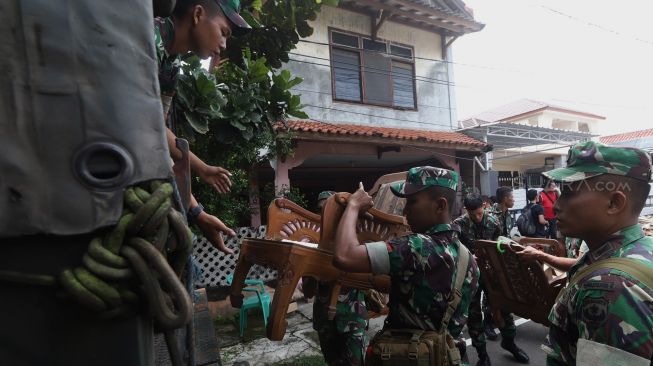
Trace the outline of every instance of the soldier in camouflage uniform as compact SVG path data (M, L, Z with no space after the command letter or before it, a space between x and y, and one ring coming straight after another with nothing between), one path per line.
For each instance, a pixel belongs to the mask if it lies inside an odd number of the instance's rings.
M501 236L510 237L510 232L514 223L509 211L514 205L514 199L512 189L508 187L499 187L496 192L497 202L492 207L490 211L498 220L501 226Z
M543 173L546 177L562 183L562 194L554 207L559 221L559 229L563 235L583 239L590 249L569 272L569 278L574 278L575 274L592 264L608 258L631 258L648 267L647 276L653 275L653 239L645 236L638 222L638 216L645 203L650 189L651 165L650 156L640 149L610 147L590 141L576 145L570 149L566 167ZM549 318L551 325L546 346L548 365L576 365L577 343L580 338L620 349L648 360L653 356L653 289L644 284L641 279L615 269L596 269L584 275L562 292L552 309Z
M336 244L334 256L334 265L341 270L351 272L373 272L377 274L390 274L391 280L389 314L386 320L388 327L430 330L438 330L452 292L452 283L457 270L467 271L461 291L461 300L448 326L449 333L454 337L458 337L466 321L469 304L478 287L478 267L471 257L467 268L456 268L460 251L467 250L458 239L458 232L450 223L459 176L453 171L431 167L419 167L408 170L406 182L395 183L391 189L395 195L407 198L404 214L414 233L385 242L377 242L360 245L356 235L356 222L359 214L372 206L372 198L361 188L350 197L336 234Z
M464 199L464 205L467 212L462 216L453 221L460 228L460 241L474 253L476 240L497 240L501 232L501 226L497 217L484 210L482 198L477 194L471 194ZM486 366L491 365L490 359L486 349L482 308L481 307L481 290L478 290L472 301L469 310L468 328L472 343L478 354L478 361L477 366ZM501 313L506 320L506 326L500 329L502 336L502 346L510 351L519 361L528 362L528 355L514 344L515 331L514 322L511 313Z
M495 203L490 211L498 220L500 224L500 230L501 236L509 237L514 223L509 211L514 205L514 199L512 189L508 187L499 187L496 192L497 203ZM519 362L526 363L530 362L528 356L525 352L514 345L514 341L516 334L516 328L512 314L502 314L504 318L504 327L500 329L502 337L502 347L510 351ZM483 308L485 328L485 333L488 338L493 339L496 337L493 318L491 312L489 301L485 298L482 304ZM506 343L512 340L512 344Z
M330 365L364 365L364 356L368 341L365 330L368 324L368 315L363 291L355 289L343 288L337 302L334 320L328 320L328 309L332 286L325 283L319 283L317 292L313 307L313 327L318 333L320 346L326 362ZM327 199L336 192L330 191L323 191L318 196L317 209L320 214ZM313 286L313 278L304 281L305 286L309 287Z
M251 28L238 13L240 5L238 0L177 0L173 15L168 18L155 18L154 23L155 44L158 67L158 72L163 113L166 122L176 89L181 65L181 55L192 52L202 59L212 56L219 58L220 51L226 47L226 41L232 33L241 33ZM234 251L226 247L222 235L235 236L235 232L229 228L218 218L203 211L203 206L192 197L189 204L188 221L196 224L206 238L218 249L231 255ZM220 193L227 193L230 189L231 183L230 179L231 173L222 167L208 165L194 154L189 152L191 169L204 181ZM168 128L166 132L170 156L176 161L182 159L182 152L176 147L176 135Z

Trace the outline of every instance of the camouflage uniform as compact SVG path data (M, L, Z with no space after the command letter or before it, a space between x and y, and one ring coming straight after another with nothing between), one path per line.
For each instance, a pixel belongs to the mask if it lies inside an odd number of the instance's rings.
M364 365L365 351L368 341L365 330L368 324L368 315L363 291L352 289L343 289L338 298L334 320L328 320L328 309L332 286L327 283L319 283L317 292L313 307L313 327L318 333L321 350L327 363L331 365ZM323 191L318 196L318 201L327 199L336 192L330 191Z
M620 349L648 359L653 355L653 289L627 274L615 269L598 269L580 279L577 283L564 290L549 314L551 325L546 347L548 365L576 365L577 339L586 339ZM566 167L544 173L548 178L567 183L579 181L602 174L626 176L646 182L650 181L651 169L650 156L640 149L608 147L591 141L574 146L570 150ZM653 239L645 236L640 225L633 225L611 235L602 245L583 256L569 272L570 279L580 270L597 261L609 258L631 258L642 261L653 271Z
M460 228L460 240L470 251L474 252L475 250L474 244L476 240L496 240L501 233L501 226L497 217L486 212L484 214L481 223L474 223L467 213L453 221Z
M181 65L181 60L180 55L170 55L166 48L174 38L174 22L169 18L155 18L154 22L155 44L159 74L158 75L160 88L161 98L163 106L164 116L167 117L175 92Z
M389 274L391 278L391 285L389 305L389 314L386 321L389 328L403 328L433 330L438 330L452 292L452 285L457 269L457 259L461 250L467 250L458 239L458 228L449 224L440 224L428 229L424 234L411 234L384 242L366 243L372 271L377 274ZM439 186L453 189L457 188L458 174L444 169L428 167L412 168L408 174L406 182L397 183L390 188L398 196L410 195L430 186ZM450 336L458 338L467 320L467 312L473 296L478 288L479 271L475 261L471 257L466 270L466 276L461 291L461 300L448 325Z
M368 316L363 291L352 289L339 296L336 308L336 313L333 320L328 320L328 309L332 286L320 282L313 308L313 327L318 333L320 346L326 362L330 365L364 365L365 350L368 342L365 330L368 324Z
M588 251L586 243L582 240L577 238L566 237L565 240L565 245L567 253L567 258L579 258Z
M460 238L462 243L474 253L474 244L476 240L495 240L499 237L501 230L501 226L497 217L485 211L481 223L477 224L466 214L454 220L454 224L458 225L461 231ZM490 313L489 307L486 309L481 307L481 293L484 291L478 290L472 301L469 310L469 315L468 328L472 344L479 354L486 354L486 340L484 332L483 313L485 313L487 318ZM510 340L514 340L516 333L516 328L512 314L506 312L502 312L502 316L505 321L505 325L500 329L503 339Z
M501 207L499 203L495 203L489 211L493 215L497 218L501 226L500 235L507 237L510 237L510 232L513 226L513 219L508 210L502 211Z

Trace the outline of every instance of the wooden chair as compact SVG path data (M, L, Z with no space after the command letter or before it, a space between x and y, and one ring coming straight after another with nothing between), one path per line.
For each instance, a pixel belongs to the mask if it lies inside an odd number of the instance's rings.
M321 219L320 215L311 212L301 207L295 203L284 198L276 198L270 205L268 209L268 222L266 235L266 239L271 240L290 240L302 242L319 243L320 237L320 223Z
M385 213L398 216L402 216L404 207L407 199L395 196L390 189L391 184L405 180L407 172L394 173L385 175L379 178L368 192L374 199L374 208Z
M279 275L271 307L267 330L267 337L272 340L282 340L285 333L286 327L285 315L293 293L301 277L312 277L321 282L335 282L340 286L362 289L375 288L387 293L390 286L389 276L376 276L369 273L344 273L333 266L333 249L336 228L344 211L349 194L345 193L331 196L325 204L321 221L321 230L320 243L318 249L297 243L283 242L274 240L246 239L242 242L238 262L235 270L233 284L230 291L230 299L233 307L240 307L244 298L241 293L246 276L252 265L257 264L277 268ZM404 218L383 213L377 210L371 209L368 217L359 220L358 233L360 242L386 240L399 235L403 235L409 231ZM337 301L337 294L334 290L335 297Z
M504 309L521 317L529 319L549 327L548 315L559 292L566 285L566 274L548 279L541 264L535 261L529 262L520 261L516 253L520 248L514 248L504 243L499 246L504 253L500 253L497 247L497 243L493 241L479 240L476 244L476 250L477 262L481 273L481 277L492 308L492 314L499 325L504 325L500 312Z
M539 249L549 254L560 257L567 257L566 249L563 243L555 239L541 238L521 237L514 240L520 244L526 246L531 246L538 245Z

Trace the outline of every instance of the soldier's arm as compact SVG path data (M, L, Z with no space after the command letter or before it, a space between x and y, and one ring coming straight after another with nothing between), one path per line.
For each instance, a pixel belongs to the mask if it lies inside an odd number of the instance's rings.
M360 213L372 207L372 198L364 190L361 184L359 189L355 193L351 195L348 201L347 206L341 219L336 232L333 264L338 269L349 272L371 272L370 259L365 245L360 245L356 232L356 224Z
M569 271L573 265L577 262L578 258L573 258L559 257L551 255L542 251L537 248L532 246L528 246L523 250L517 253L520 259L527 260L538 260L542 262L546 263L557 269L564 271Z
M198 157L191 151L189 151L191 170L198 174L202 179L219 193L226 193L230 191L232 183L229 177L232 174L224 168L212 166L207 164ZM166 135L170 154L173 160L176 161L182 158L182 152L176 147L176 136L168 127L166 130Z
M467 269L468 273L461 289L461 300L450 321L448 326L449 334L456 339L461 333L463 328L467 321L470 303L476 292L479 291L479 272L478 267L475 261L470 261Z
M499 222L497 221L499 220L495 220L493 233L492 236L491 240L496 241L501 234L501 227Z
M473 248L473 239L469 237L464 220L464 216L461 216L453 221L453 224L457 225L460 228L459 239L464 246L468 248Z

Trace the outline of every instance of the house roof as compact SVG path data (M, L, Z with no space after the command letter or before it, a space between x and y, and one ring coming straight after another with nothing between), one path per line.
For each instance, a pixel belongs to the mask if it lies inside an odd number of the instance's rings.
M489 144L496 150L551 144L568 145L572 145L580 141L587 141L592 139L592 134L585 132L564 130L532 126L525 124L519 124L503 122L492 122L463 129L459 131L478 140L486 141Z
M449 36L460 36L468 33L481 31L485 25L476 21L473 16L473 12L460 0L386 0L382 1L374 0L341 0L338 5L367 14L374 14L378 11L383 11L388 14L387 20L403 23L426 30L437 32L443 32Z
M472 11L460 0L408 0L408 2L426 6L433 9L438 10L451 15L460 17L469 20L474 20Z
M538 113L545 110L549 110L579 115L591 118L602 119L606 117L572 109L566 108L543 102L529 99L521 99L516 101L481 113L464 120L460 122L461 128L467 128L477 126L488 123L499 122L509 122L512 120L519 119L532 114Z
M312 134L337 136L346 137L356 137L379 138L400 143L408 141L412 141L424 143L436 143L458 145L479 148L485 148L488 144L458 132L418 130L349 124L331 123L312 121L290 120L285 123L290 130L300 133L300 137L305 137ZM279 129L283 128L281 123L278 123L275 128Z
M653 137L653 128L649 129L641 130L618 134L613 135L603 136L599 138L600 142L606 144L612 144L629 141L650 137Z

